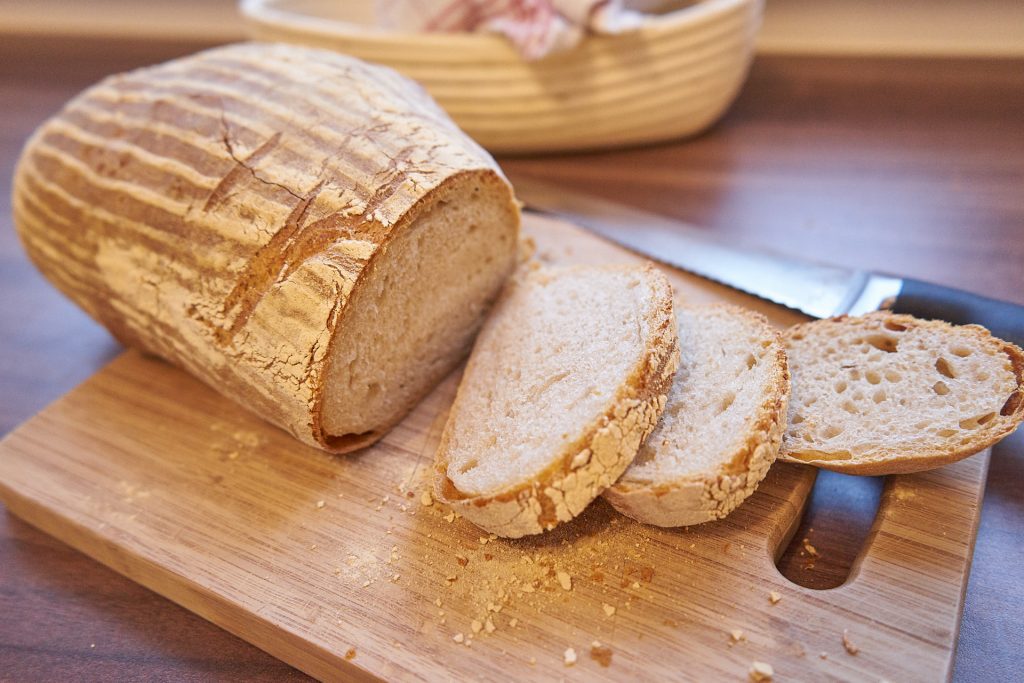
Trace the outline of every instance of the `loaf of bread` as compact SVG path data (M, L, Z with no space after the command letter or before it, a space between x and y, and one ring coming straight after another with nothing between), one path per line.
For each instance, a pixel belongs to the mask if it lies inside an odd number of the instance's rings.
M662 419L622 477L602 495L620 512L643 523L669 527L690 525L723 518L754 492L777 457L786 421L790 384L785 350L780 336L762 315L731 305L677 307L681 359Z
M462 358L516 259L519 216L510 186L488 154L462 133L418 86L390 70L330 52L280 45L242 43L110 78L79 95L31 137L16 168L13 198L15 223L27 252L47 278L126 344L161 356L309 444L336 451L350 451L378 439Z
M881 475L915 472L938 467L981 451L1013 432L1024 418L1024 350L992 336L987 329L976 325L957 326L941 321L926 321L909 316L879 312L860 317L843 317L797 325L786 332L785 337L793 380L793 390L780 458L852 474Z
M443 433L436 460L436 494L474 524L503 537L516 537L543 532L576 516L623 473L660 417L679 357L670 286L666 277L652 266L640 267L580 267L541 269L521 279L503 295L476 342Z

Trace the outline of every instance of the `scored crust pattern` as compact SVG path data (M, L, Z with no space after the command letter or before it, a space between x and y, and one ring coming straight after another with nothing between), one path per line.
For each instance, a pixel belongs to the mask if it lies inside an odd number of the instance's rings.
M511 205L511 190L491 157L458 129L419 86L390 70L330 52L282 45L244 44L210 50L187 58L109 78L76 97L31 137L19 162L14 181L13 206L16 226L25 248L44 275L124 343L164 357L313 446L331 447L320 425L320 401L330 346L354 292L400 230L463 183L502 185Z

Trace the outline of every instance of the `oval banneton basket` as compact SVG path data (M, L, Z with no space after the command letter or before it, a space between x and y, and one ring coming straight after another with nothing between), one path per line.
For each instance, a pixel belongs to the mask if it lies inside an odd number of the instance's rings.
M705 0L701 2L669 2L641 28L616 35L589 35L573 48L534 62L524 61L504 37L488 34L397 33L373 26L373 2L338 2L334 0L242 0L240 6L254 38L327 48L392 67L423 84L455 121L484 147L495 153L533 153L608 148L674 139L699 133L717 120L735 98L747 75L764 0Z

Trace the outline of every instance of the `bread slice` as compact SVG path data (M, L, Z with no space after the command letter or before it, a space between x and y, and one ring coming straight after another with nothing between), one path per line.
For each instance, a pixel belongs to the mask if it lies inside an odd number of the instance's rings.
M856 474L877 475L913 472L934 468L974 454L1012 433L1024 416L1024 352L1016 346L996 338L979 325L960 326L881 312L859 317L843 317L795 326L785 334L793 378L793 395L781 455L783 459Z
M650 265L538 269L521 277L503 294L477 340L448 419L436 457L436 495L485 530L508 538L540 533L576 516L625 470L662 413L679 357L670 285L663 274Z
M786 356L781 338L763 316L732 305L677 308L681 359L662 419L622 478L602 495L619 511L641 522L668 527L696 524L725 517L755 490L777 457L785 423L790 387Z

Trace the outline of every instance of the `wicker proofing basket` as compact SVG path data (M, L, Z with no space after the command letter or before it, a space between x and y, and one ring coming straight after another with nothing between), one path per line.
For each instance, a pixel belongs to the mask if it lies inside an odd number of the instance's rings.
M642 28L618 35L586 37L576 48L533 62L524 61L503 37L487 34L398 33L373 27L373 2L342 2L338 0L242 0L240 6L255 39L296 43L332 49L392 67L422 83L466 132L493 153L529 153L604 148L672 139L694 134L714 123L734 99L747 75L764 0L705 0L696 4L683 2L666 3L669 11L653 16Z

